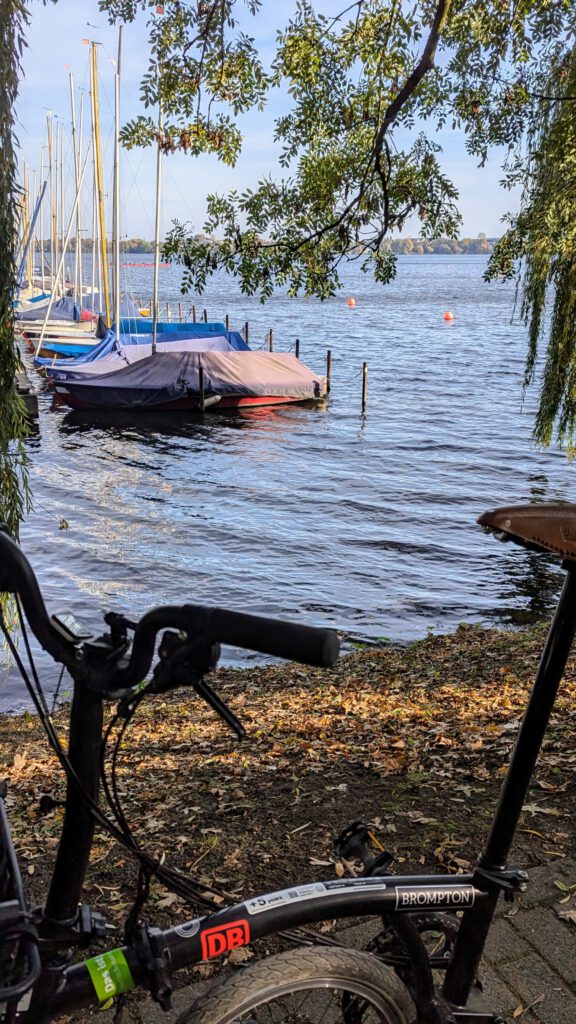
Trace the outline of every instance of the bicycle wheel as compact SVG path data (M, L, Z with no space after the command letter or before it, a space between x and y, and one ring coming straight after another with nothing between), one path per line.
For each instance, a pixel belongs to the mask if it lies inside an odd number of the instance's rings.
M243 1021L247 1024L378 1024L416 1024L416 1012L408 990L391 969L369 954L354 950L310 947L291 950L268 958L217 984L179 1016L176 1024L229 1024L234 1021Z

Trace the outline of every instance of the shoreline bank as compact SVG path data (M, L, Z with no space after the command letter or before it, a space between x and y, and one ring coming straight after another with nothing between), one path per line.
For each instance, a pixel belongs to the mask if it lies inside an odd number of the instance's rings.
M138 840L157 857L163 855L204 882L237 893L280 888L287 883L332 875L336 869L331 840L354 818L367 819L400 866L451 872L465 870L480 849L536 668L547 627L542 625L513 633L467 625L446 636L431 636L405 649L370 648L341 659L332 670L309 669L295 664L218 670L211 681L247 727L248 738L239 744L205 705L189 690L144 702L122 748L117 783ZM9 784L8 813L29 889L40 896L49 873L63 814L64 777L34 715L0 716L0 754ZM527 865L574 855L576 841L574 825L576 746L576 660L571 658L516 842L517 858ZM85 896L94 905L105 904L120 921L130 903L135 869L126 852L98 830ZM177 899L160 909L169 921L183 911L183 904ZM54 714L55 725L65 736L66 706ZM152 904L160 902L164 891L155 885Z

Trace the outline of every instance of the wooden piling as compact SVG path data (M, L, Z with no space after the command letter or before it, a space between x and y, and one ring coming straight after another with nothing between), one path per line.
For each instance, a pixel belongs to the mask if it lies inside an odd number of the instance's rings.
M192 313L193 323L196 323L196 309L195 305L192 305Z
M182 304L180 301L178 304L178 308L179 322L182 322L183 319Z
M170 321L171 317L171 314L170 305L167 301L166 306L166 313L167 321Z
M273 353L273 331L271 328L269 331L269 351Z
M244 325L244 338L246 342L247 344L249 340L249 324L247 320Z
M367 399L367 383L368 363L364 362L362 366L362 413L364 413L366 409Z
M203 319L204 323L207 323L208 321L208 316L206 308L204 308L203 311Z
M300 339L296 337L295 344L295 356L298 360L300 357Z
M230 325L229 314L226 314L225 319L225 324L226 332L228 333L230 329Z
M38 419L39 412L37 395L25 371L17 371L15 383L16 389L26 409L26 415L28 419Z
M200 408L203 413L205 406L204 381L204 373L202 365L199 365L199 381L200 403Z
M331 381L332 359L332 354L331 350L327 350L326 367L326 391L328 395L331 388Z

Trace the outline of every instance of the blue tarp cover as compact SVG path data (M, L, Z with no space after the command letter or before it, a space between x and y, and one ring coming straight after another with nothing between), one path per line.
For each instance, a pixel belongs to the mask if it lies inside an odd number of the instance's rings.
M69 321L80 322L80 310L77 304L69 297L63 297L53 302L50 314L50 320ZM17 312L16 316L19 321L33 321L44 320L48 309L49 303L45 303L32 309L27 309Z
M199 324L173 323L168 325L173 329L169 332L164 332L165 322L158 322L157 342L172 342L188 340L195 340L200 344L193 346L193 351L209 351L216 347L211 343L217 338L224 339L226 347L218 350L251 351L240 332L230 331L227 339L224 325L220 325L221 332L206 332L205 327L213 325ZM84 354L72 359L61 360L58 365L67 369L88 363L93 363L114 351L116 347L116 337L113 330L109 330L101 342ZM151 328L145 334L142 330L142 325L138 323L138 329L134 332L132 323L130 333L121 333L121 344L126 345L136 345L151 344ZM54 357L36 357L34 361L36 366L54 367ZM151 322L146 320L146 325ZM50 344L46 343L46 349Z
M35 364L46 368L47 375L52 379L83 379L88 375L99 375L110 372L119 367L134 363L149 356L152 351L152 336L139 334L123 334L118 342L113 331L109 331L101 343L90 352L75 359L60 360L56 363L48 358L36 357ZM190 337L187 332L174 332L168 336L159 334L157 340L157 352L167 351L184 352L210 352L214 351L227 352L235 349L224 335L204 335L200 337Z

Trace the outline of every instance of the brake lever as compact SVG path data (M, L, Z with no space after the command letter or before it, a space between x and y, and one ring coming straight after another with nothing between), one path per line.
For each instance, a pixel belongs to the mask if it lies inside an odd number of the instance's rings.
M237 717L211 686L204 680L199 680L193 683L194 688L200 697L202 697L223 720L236 734L239 739L243 739L246 735L246 731Z
M153 673L153 678L146 688L149 693L161 693L183 686L192 686L198 694L241 739L246 735L244 727L236 716L210 685L205 681L204 676L217 666L221 645L198 638L182 639L182 635L171 631L165 631L159 649L160 659Z

